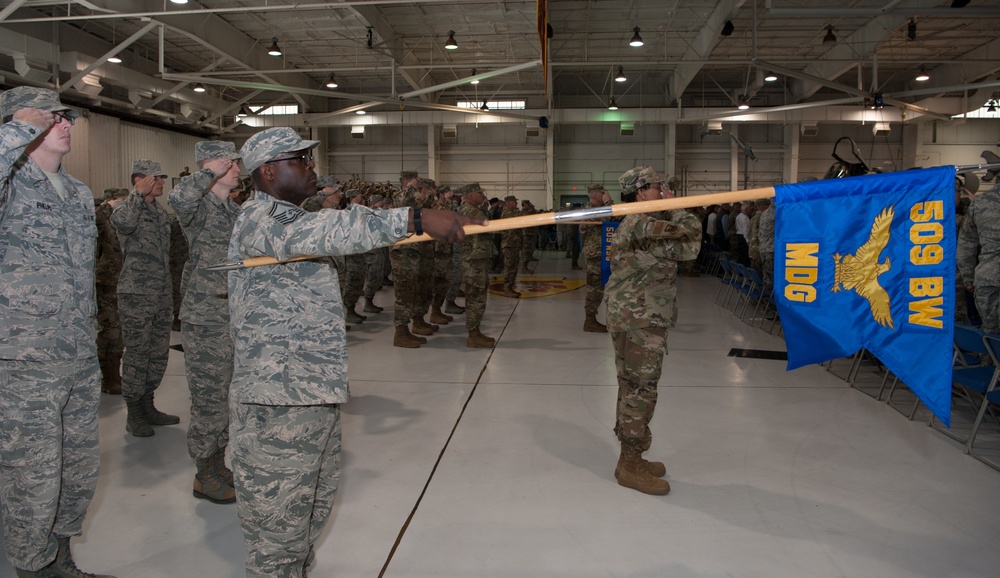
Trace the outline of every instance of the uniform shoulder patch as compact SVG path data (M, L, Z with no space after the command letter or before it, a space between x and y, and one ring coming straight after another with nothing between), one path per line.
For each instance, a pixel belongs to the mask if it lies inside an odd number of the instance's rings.
M283 225L287 225L293 223L305 213L305 211L297 207L274 203L268 211L269 216L270 216Z

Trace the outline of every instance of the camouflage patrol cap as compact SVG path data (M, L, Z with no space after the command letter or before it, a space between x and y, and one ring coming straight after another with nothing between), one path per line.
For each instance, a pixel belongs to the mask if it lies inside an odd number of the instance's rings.
M504 197L504 201L511 201L516 202L518 199L513 195L508 195Z
M331 176L321 176L317 178L317 188L321 189L331 187L339 187L335 177Z
M350 199L357 196L362 194L360 190L356 189L348 189L344 194L345 198Z
M476 183L471 183L464 186L462 190L463 195L470 194L478 192L485 193L485 192L477 181Z
M400 171L400 179L405 180L414 179L418 177L417 171Z
M417 183L419 188L423 189L425 188L436 189L437 187L436 183L433 179L425 178L420 178Z
M61 103L58 94L52 90L25 86L21 86L3 92L0 96L0 114L5 119L12 116L18 111L27 108L32 108L46 111L59 112L65 111L66 115L74 122L79 116L77 111Z
M300 135L293 129L289 127L275 127L263 130L251 136L242 147L240 151L244 164L249 172L252 173L263 164L280 154L304 150L309 150L318 146L320 141L302 139Z
M237 160L241 158L237 151L234 143L226 141L202 141L195 144L195 158L196 162L200 162L208 160L219 159Z
M651 183L661 183L666 180L663 175L659 174L651 167L647 165L641 165L628 170L620 176L618 180L623 194L630 194L634 193L639 189Z
M133 160L131 172L133 174L140 174L148 176L159 176L166 177L167 173L163 171L159 162L146 159Z
M372 195L369 199L370 204L380 203L384 201L385 197L381 195Z
M770 205L770 199L756 199L754 202L755 205L759 207L763 206L765 207L769 205Z
M451 188L446 185L439 185L437 188L436 192L439 194L445 194L449 192Z
M594 192L600 192L607 191L603 184L593 183L592 184L588 184L587 188L588 194Z
M129 190L124 188L105 188L103 195L104 200L111 200L124 197L129 194Z

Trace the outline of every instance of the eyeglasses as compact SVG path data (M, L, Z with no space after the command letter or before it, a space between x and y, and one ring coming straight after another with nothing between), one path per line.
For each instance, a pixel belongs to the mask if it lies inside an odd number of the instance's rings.
M266 164L285 161L301 161L303 165L307 165L313 162L314 158L312 153L295 156L270 160L263 163Z
M71 126L75 124L75 118L71 116L65 111L53 112L57 124L61 121L57 119L65 120Z

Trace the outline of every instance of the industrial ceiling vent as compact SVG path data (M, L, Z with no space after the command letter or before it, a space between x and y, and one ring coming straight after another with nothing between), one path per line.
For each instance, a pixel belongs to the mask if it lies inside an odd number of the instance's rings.
M526 137L536 137L540 136L541 132L541 128L537 126L526 126Z
M365 126L351 126L351 134L352 138L357 139L365 139Z
M802 136L808 136L812 137L818 135L818 123L803 123L800 130Z
M630 124L622 123L620 126L620 132L621 136L633 136L635 132L634 124Z
M442 129L442 138L457 138L457 125L444 125Z
M884 136L888 136L890 133L890 127L889 123L883 122L876 122L873 126L873 133L875 137Z
M713 121L708 123L705 134L712 135L722 135L723 126L721 121Z

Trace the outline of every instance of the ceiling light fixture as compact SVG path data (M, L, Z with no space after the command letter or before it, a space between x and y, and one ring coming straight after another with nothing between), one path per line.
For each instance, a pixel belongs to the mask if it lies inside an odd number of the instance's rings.
M358 115L365 115L366 113L367 112L363 109L359 109L361 110L357 110L356 113Z
M454 50L458 48L458 45L454 37L455 32L451 29L448 33L448 38L445 44L445 48L449 50Z
M333 89L338 87L339 86L337 82L335 81L335 77L333 73L331 73L329 78L325 85L328 88Z
M251 112L245 103L244 105L241 105L240 109L236 116L241 118L249 116Z
M474 79L470 81L470 84L476 85L480 82L478 79ZM472 76L474 76L478 73L474 67L472 70Z
M924 67L921 67L918 74L914 79L919 82L923 82L929 80L930 78L926 71Z
M278 45L276 37L272 37L272 44L268 50L268 54L272 56L281 56L282 52Z
M488 111L490 110L487 104L487 101L483 101L483 103L481 107L480 106L480 110L484 111Z
M624 74L623 71L623 67L619 66L617 75L616 76L614 80L617 82L625 82L627 79Z
M735 28L733 24L729 19L724 24L723 28L721 30L721 35L728 37L734 32Z
M832 25L827 25L826 30L827 30L826 34L823 39L822 43L825 45L835 44L838 41L833 31L834 29Z
M987 112L995 112L998 110L997 109L996 105L997 101L992 99L988 101Z
M188 2L188 0L170 0L172 3L177 4L187 4Z
M200 83L198 83L193 87L193 91L198 93L202 93L206 92L206 89L204 85Z
M112 56L107 59L107 62L115 64L119 64L123 61L116 55Z
M883 108L884 104L884 99L883 94L879 92L880 93L874 93L872 102L871 107L872 110L879 110Z
M778 76L772 72L767 72L769 73L766 73L763 79L766 82L773 82L778 80Z
M912 41L916 40L917 36L917 26L915 21L912 17L907 26L907 39Z
M618 110L619 108L614 98L615 97L611 97L608 107L609 110Z
M634 34L629 43L630 46L635 47L641 47L644 43L639 33L640 29L637 25L634 29Z
M738 107L739 110L746 110L750 108L750 106L745 96L741 95L739 98Z

